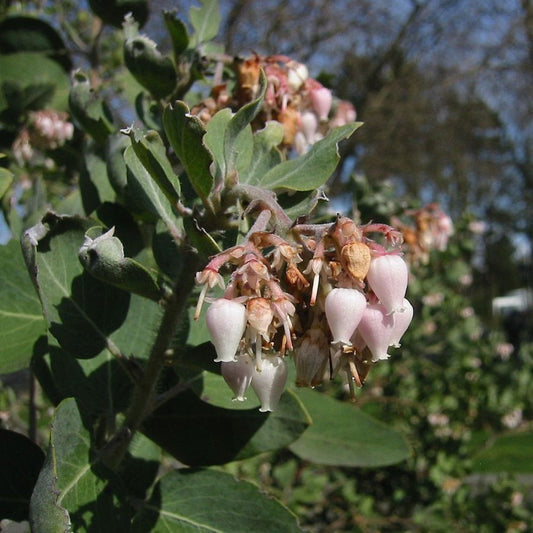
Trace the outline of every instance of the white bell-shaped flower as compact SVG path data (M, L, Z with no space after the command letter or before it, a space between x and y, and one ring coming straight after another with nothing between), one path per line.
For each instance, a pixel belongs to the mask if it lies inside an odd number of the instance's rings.
M286 363L282 357L276 355L265 357L262 361L261 369L259 372L255 366L252 381L252 387L261 402L260 412L274 411L284 390L287 378L288 371Z
M394 330L394 322L395 316L388 314L385 306L380 303L374 303L367 306L362 317L357 330L361 337L372 354L372 362L390 358L387 352Z
M400 341L402 337L408 328L412 320L414 312L412 306L408 300L404 298L401 311L394 314L394 322L392 338L390 340L390 346L396 347L400 347Z
M206 324L217 354L216 362L224 361L229 362L235 361L235 356L246 327L247 319L246 309L243 304L223 298L219 298L212 303L206 313Z
M325 303L325 310L327 321L333 337L333 343L341 342L350 345L350 339L357 327L360 321L366 306L366 298L361 292L355 289L345 288L335 288L326 296Z
M255 365L253 360L248 354L244 353L236 357L236 361L232 362L225 361L221 363L221 372L224 379L235 395L233 399L237 401L242 401L246 400L245 395L251 384Z
M368 282L371 288L386 309L388 314L401 310L407 287L408 281L408 267L404 260L398 255L389 254L375 257L371 261L367 277Z

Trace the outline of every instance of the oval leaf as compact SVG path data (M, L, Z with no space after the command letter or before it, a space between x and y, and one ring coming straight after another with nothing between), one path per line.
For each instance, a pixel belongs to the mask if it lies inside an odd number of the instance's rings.
M213 159L202 143L205 130L200 120L196 117L190 115L188 107L182 102L178 101L172 106L167 106L163 113L163 125L170 144L183 165L188 178L198 196L204 201L213 187L213 180L209 168Z
M288 533L301 531L297 524L295 515L276 501L260 493L256 487L250 483L238 481L226 473L208 470L176 470L165 475L157 484L150 499L144 504L134 520L132 529L133 533L178 531L182 533L191 532L214 532L235 531L262 533Z
M9 373L27 367L32 354L32 348L36 340L45 333L46 328L39 300L36 294L26 270L18 241L13 240L4 246L0 246L0 266L3 276L3 280L0 289L0 330L2 334L2 341L0 345L0 373Z
M315 391L300 389L297 394L309 412L313 421L310 427L289 449L303 459L324 465L358 467L372 467L390 465L406 459L410 454L409 446L401 435L381 422L364 413L351 404L341 402Z
M342 140L350 137L353 133L363 123L350 123L334 129L323 139L319 141L305 154L297 158L286 161L276 166L264 175L258 184L263 187L270 189L284 189L304 191L313 190L323 185L331 175L335 169L339 160L337 144Z
M476 472L495 472L524 473L533 474L533 432L522 433L503 435L496 439L494 443L475 456L473 459L473 467Z

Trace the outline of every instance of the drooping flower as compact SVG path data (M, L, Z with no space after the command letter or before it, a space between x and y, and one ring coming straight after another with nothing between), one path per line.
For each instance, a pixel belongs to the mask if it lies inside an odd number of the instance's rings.
M288 371L286 363L283 358L277 355L271 355L264 358L262 362L262 367L259 372L254 366L252 381L252 387L261 402L260 412L274 411L278 404L286 383Z
M389 314L393 313L401 309L403 304L408 282L408 268L406 263L399 255L391 254L375 256L371 261L367 277L370 287L384 306Z
M325 303L325 310L327 321L333 337L333 343L339 343L350 344L350 339L358 325L363 315L366 305L366 300L363 294L359 291L355 289L343 288L335 288L326 296Z
M246 309L243 304L224 298L219 298L212 303L206 313L206 324L208 329L217 354L216 362L226 361L231 362L235 361L235 356L246 327L247 320Z
M402 306L402 310L398 312L393 315L394 318L393 331L390 341L390 346L396 347L400 347L400 341L402 337L408 328L411 322L413 317L414 311L412 306L408 300L404 298Z
M233 399L237 401L243 401L246 399L245 394L251 384L254 371L254 363L251 357L248 354L244 353L237 356L235 361L226 361L221 363L221 372L224 379L235 395Z
M332 94L330 90L322 86L318 85L310 90L310 97L313 109L317 114L321 121L326 121L330 112L332 103Z
M372 355L372 362L388 359L389 357L387 350L391 342L394 331L394 325L395 315L388 314L385 306L380 303L367 304L357 330L366 344Z

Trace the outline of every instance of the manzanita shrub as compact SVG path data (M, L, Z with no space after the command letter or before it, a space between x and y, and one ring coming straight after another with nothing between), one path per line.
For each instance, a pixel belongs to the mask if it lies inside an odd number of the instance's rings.
M326 199L323 188L339 161L338 144L358 128L353 107L309 76L306 66L284 56L232 58L212 43L219 26L218 2L206 0L190 11L190 27L172 13L162 15L173 47L170 55L162 54L129 13L123 24L123 55L130 82L138 84L133 125L120 124L111 109L99 89L97 72L73 71L67 105L54 72L65 65L39 63L39 49L6 48L0 60L13 69L2 74L2 129L12 141L8 162L1 174L5 216L13 237L0 251L3 270L1 326L3 335L0 370L5 373L29 367L55 408L45 458L37 445L18 434L2 430L1 518L29 521L33 531L298 531L297 518L285 507L248 484L212 467L289 447L300 458L328 465L381 466L403 461L411 452L402 435L354 407L312 390L326 380L347 380L352 399L373 366L394 352L412 317L412 307L405 297L409 274L401 249L402 234L387 224L364 224L341 215L313 221L313 210ZM59 34L35 23L29 29L63 51ZM44 77L14 76L16 61L47 71ZM116 25L117 9L106 12L98 2L90 2L105 22ZM7 29L17 26L16 16L5 20Z

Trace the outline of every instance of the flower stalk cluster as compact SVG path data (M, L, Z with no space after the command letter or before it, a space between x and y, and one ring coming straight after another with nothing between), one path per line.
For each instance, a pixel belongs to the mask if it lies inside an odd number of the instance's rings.
M392 227L382 224L356 225L350 218L338 216L334 223L316 225L296 224L283 236L255 225L244 241L212 257L203 270L196 275L196 281L202 287L196 311L197 319L205 300L211 302L206 314L206 321L224 377L234 393L234 399L243 400L250 385L261 400L261 411L274 410L287 380L286 357L292 354L296 368L296 386L316 387L326 379L332 379L340 372L347 375L352 398L354 394L354 384L360 387L373 364L389 357L388 348L397 347L413 316L413 309L405 297L408 280L408 268L401 256L402 235ZM208 291L216 285L223 289L223 295L215 299L206 298ZM220 271L228 267L231 271L226 283Z

